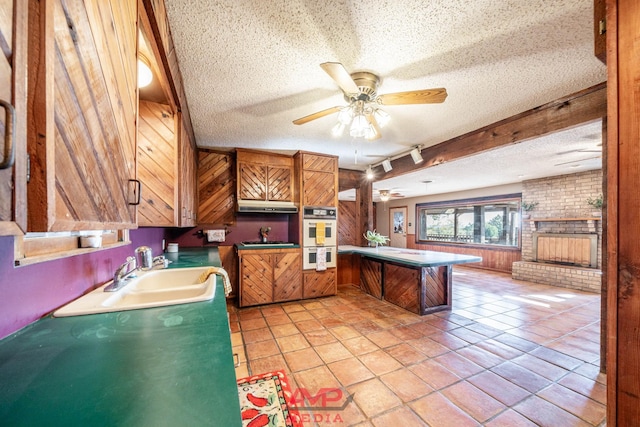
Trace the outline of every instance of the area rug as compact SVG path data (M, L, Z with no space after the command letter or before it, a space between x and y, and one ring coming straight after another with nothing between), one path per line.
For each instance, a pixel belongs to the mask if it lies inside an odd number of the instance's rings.
M292 404L292 392L286 375L281 371L274 371L237 380L243 427L303 427L300 415Z

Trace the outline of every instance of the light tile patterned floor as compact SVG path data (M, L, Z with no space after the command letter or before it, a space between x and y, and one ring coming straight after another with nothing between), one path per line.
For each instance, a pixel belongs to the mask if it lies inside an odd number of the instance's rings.
M453 311L419 316L369 296L352 286L341 286L335 297L241 309L229 306L232 331L243 336L249 373L255 374L283 368L292 381L299 398L305 390L316 402L306 400L303 418L309 426L513 426L598 426L604 424L606 399L605 375L599 373L600 295L512 280L510 275L457 266L454 270ZM318 395L324 389L324 400Z

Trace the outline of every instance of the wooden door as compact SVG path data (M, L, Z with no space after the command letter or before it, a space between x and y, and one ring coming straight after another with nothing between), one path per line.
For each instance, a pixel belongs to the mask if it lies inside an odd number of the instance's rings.
M336 295L337 291L337 275L335 267L324 271L305 271L303 279L304 298L312 298L326 296Z
M274 201L293 201L292 186L292 181L293 171L291 167L268 167L267 180L267 199Z
M30 42L29 73L28 147L31 158L31 179L28 190L29 229L33 231L49 231L83 229L126 228L136 227L136 212L137 186L132 182L136 177L137 61L137 2L112 0L61 1L57 0L31 0L29 19Z
M145 101L139 101L138 149L138 178L141 182L141 202L138 209L138 226L161 226L170 227L178 225L176 211L178 191L178 149L176 130L176 121L173 113L168 105Z
M236 190L233 169L233 157L231 153L220 153L202 150L198 151L198 224L233 224L235 220L235 196Z
M407 224L407 206L389 208L389 246L401 248L407 248L407 243L406 239L407 233L406 228Z
M24 76L26 75L27 21L27 3L20 0L5 0L0 3L0 40L4 40L3 49L4 55L0 55L0 99L3 105L0 109L0 176L0 235L19 234L26 230L26 89ZM9 121L13 122L11 135L6 137L10 129L7 125Z
M258 164L248 163L238 163L238 189L239 199L244 200L266 200L267 196L267 166Z
M282 301L302 299L301 254L299 249L295 251L279 253L274 254L273 275L273 302Z
M273 302L273 279L272 254L242 254L240 261L240 283L239 287L240 295L240 306L243 307L268 303Z

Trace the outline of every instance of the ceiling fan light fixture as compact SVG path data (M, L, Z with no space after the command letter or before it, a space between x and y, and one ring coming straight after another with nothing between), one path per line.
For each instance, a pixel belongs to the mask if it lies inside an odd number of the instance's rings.
M377 136L377 132L374 126L370 124L369 125L365 132L365 139L370 140L372 140L376 138Z
M369 126L369 123L364 115L365 114L357 114L354 118L351 124L350 129L350 135L353 137L365 137L367 130Z
M386 173L390 172L393 168L391 164L391 163L390 159L385 159L382 163L383 168L385 172Z
M352 108L348 106L341 109L338 115L338 122L341 124L345 125L345 126L350 124L354 116Z
M380 201L385 202L386 202L390 199L390 195L388 190L380 190L379 194L380 196Z
M333 137L337 137L335 138L342 136L343 133L346 126L346 125L340 122L339 122L335 124L331 131Z
M374 174L371 165L370 164L366 170L366 178L370 180L374 178Z
M424 160L421 154L421 148L422 147L418 146L411 150L410 154L415 164L421 163Z
M389 123L390 119L390 115L383 110L379 108L376 108L374 112L374 116L380 128L383 128L385 125Z

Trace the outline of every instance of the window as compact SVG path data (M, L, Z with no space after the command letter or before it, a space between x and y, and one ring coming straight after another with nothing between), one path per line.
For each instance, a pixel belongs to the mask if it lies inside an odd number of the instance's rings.
M520 210L521 194L516 194L499 196L443 202L425 203L416 205L416 212L417 226L416 235L418 243L423 242L442 242L458 244L485 245L495 245L519 248L520 242Z

